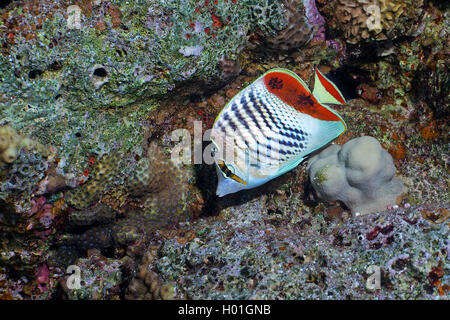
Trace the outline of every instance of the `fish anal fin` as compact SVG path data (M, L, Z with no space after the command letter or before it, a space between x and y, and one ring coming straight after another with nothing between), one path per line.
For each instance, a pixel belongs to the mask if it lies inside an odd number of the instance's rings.
M344 121L340 122L330 121L321 121L317 120L314 124L314 130L311 136L311 140L310 145L308 149L308 154L316 150L321 148L329 143L344 133L347 129L346 125Z

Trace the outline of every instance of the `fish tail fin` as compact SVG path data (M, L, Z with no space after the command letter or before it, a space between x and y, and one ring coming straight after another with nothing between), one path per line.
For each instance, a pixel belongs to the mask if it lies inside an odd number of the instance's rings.
M347 103L343 95L340 91L335 84L325 77L316 66L315 69L315 80L313 94L316 99L321 103L326 104L335 104L346 105Z

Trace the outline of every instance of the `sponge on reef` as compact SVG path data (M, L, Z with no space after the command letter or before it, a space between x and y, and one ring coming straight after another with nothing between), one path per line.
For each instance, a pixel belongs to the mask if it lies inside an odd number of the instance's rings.
M375 138L368 136L364 136L349 141L342 146L332 145L310 159L307 168L312 185L318 197L324 200L333 201L339 200L345 203L353 213L367 214L384 210L387 206L395 204L398 197L405 191L405 187L399 178L395 178L396 169L389 153L381 147L380 143Z

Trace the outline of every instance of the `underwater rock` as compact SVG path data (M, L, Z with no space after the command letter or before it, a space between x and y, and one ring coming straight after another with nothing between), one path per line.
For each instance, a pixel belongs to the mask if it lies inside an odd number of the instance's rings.
M79 288L69 288L67 283L72 284L69 276L63 277L60 281L61 287L63 288L65 297L71 300L82 300L86 299L107 300L120 300L120 286L122 282L121 262L122 261L104 257L98 250L90 250L86 259L78 259L75 265L80 271L80 279Z
M51 147L47 147L34 140L20 135L9 125L0 126L0 200L5 201L5 205L13 206L16 213L23 213L31 207L31 201L33 194L40 188L39 183L46 176L49 163L50 155L53 155L54 149ZM10 210L2 209L5 213Z
M332 145L310 159L307 167L311 183L319 198L330 201L340 200L346 204L353 213L367 214L384 210L390 205L395 205L399 196L406 190L400 179L394 177L396 170L391 155L381 147L380 143L374 138L369 136L363 136L349 141L342 146Z
M61 161L60 174L81 175L89 157L100 158L116 147L122 152L143 153L140 145L144 136L142 120L161 105L159 99L167 97L167 93L195 81L195 92L223 85L230 80L229 70L223 70L222 59L237 61L250 35L261 29L264 35L275 34L286 26L282 3L268 0L222 1L142 1L138 0L76 1L71 7L72 12L79 17L69 18L67 1L19 1L0 9L0 93L0 118L22 132L34 137L42 143L56 146ZM263 14L252 14L257 7Z
M378 88L370 86L366 84L360 84L356 89L358 95L363 99L373 104L375 104L379 103L382 97L382 95Z
M402 0L398 1L388 0L340 0L334 1L326 0L320 2L319 10L327 22L327 27L331 30L342 35L346 42L350 44L380 40L395 39L401 36L414 35L417 28L417 23L420 19L423 11L423 0L416 1L412 0Z
M185 228L183 232L192 232L194 236L183 241L178 237L166 240L159 250L154 266L162 278L174 282L179 296L185 299L281 299L285 300L320 299L449 299L444 286L450 281L449 265L446 260L450 251L448 223L433 224L422 218L419 207L404 207L374 215L367 215L340 221L325 221L323 213L300 209L287 200L278 202L279 212L277 219L264 205L265 199L254 199L243 204L231 207L221 212L220 216L197 220ZM374 290L365 285L371 273L369 266L380 266L381 284L380 289ZM431 287L426 276L438 265L442 266L445 275Z
M16 156L17 158L14 162L6 167L0 174L0 199L5 201L10 204L14 205L17 213L26 211L30 206L31 194L37 190L39 182L44 178L48 164L45 158L40 153L28 151L21 149Z
M107 206L101 203L100 203L90 208L80 211L76 211L72 212L69 216L69 223L76 226L87 226L91 225L95 223L104 223L111 222L115 218L115 214L113 210Z

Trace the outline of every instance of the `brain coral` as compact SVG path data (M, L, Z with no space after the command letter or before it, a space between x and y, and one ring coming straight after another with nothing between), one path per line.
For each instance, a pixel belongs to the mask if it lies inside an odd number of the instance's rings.
M414 24L420 19L422 11L423 0L413 1L415 0L339 0L337 1L321 1L324 5L319 10L326 19L328 27L332 30L342 33L347 43L354 44L362 41L394 39L400 36L411 34L414 32Z
M388 152L382 148L380 144L374 137L364 136L349 141L342 146L332 145L310 159L307 167L311 182L319 198L331 201L341 200L351 209L352 213L366 214L384 210L389 205L395 204L397 199L405 190L402 182L398 178L394 178L396 170L392 158Z

